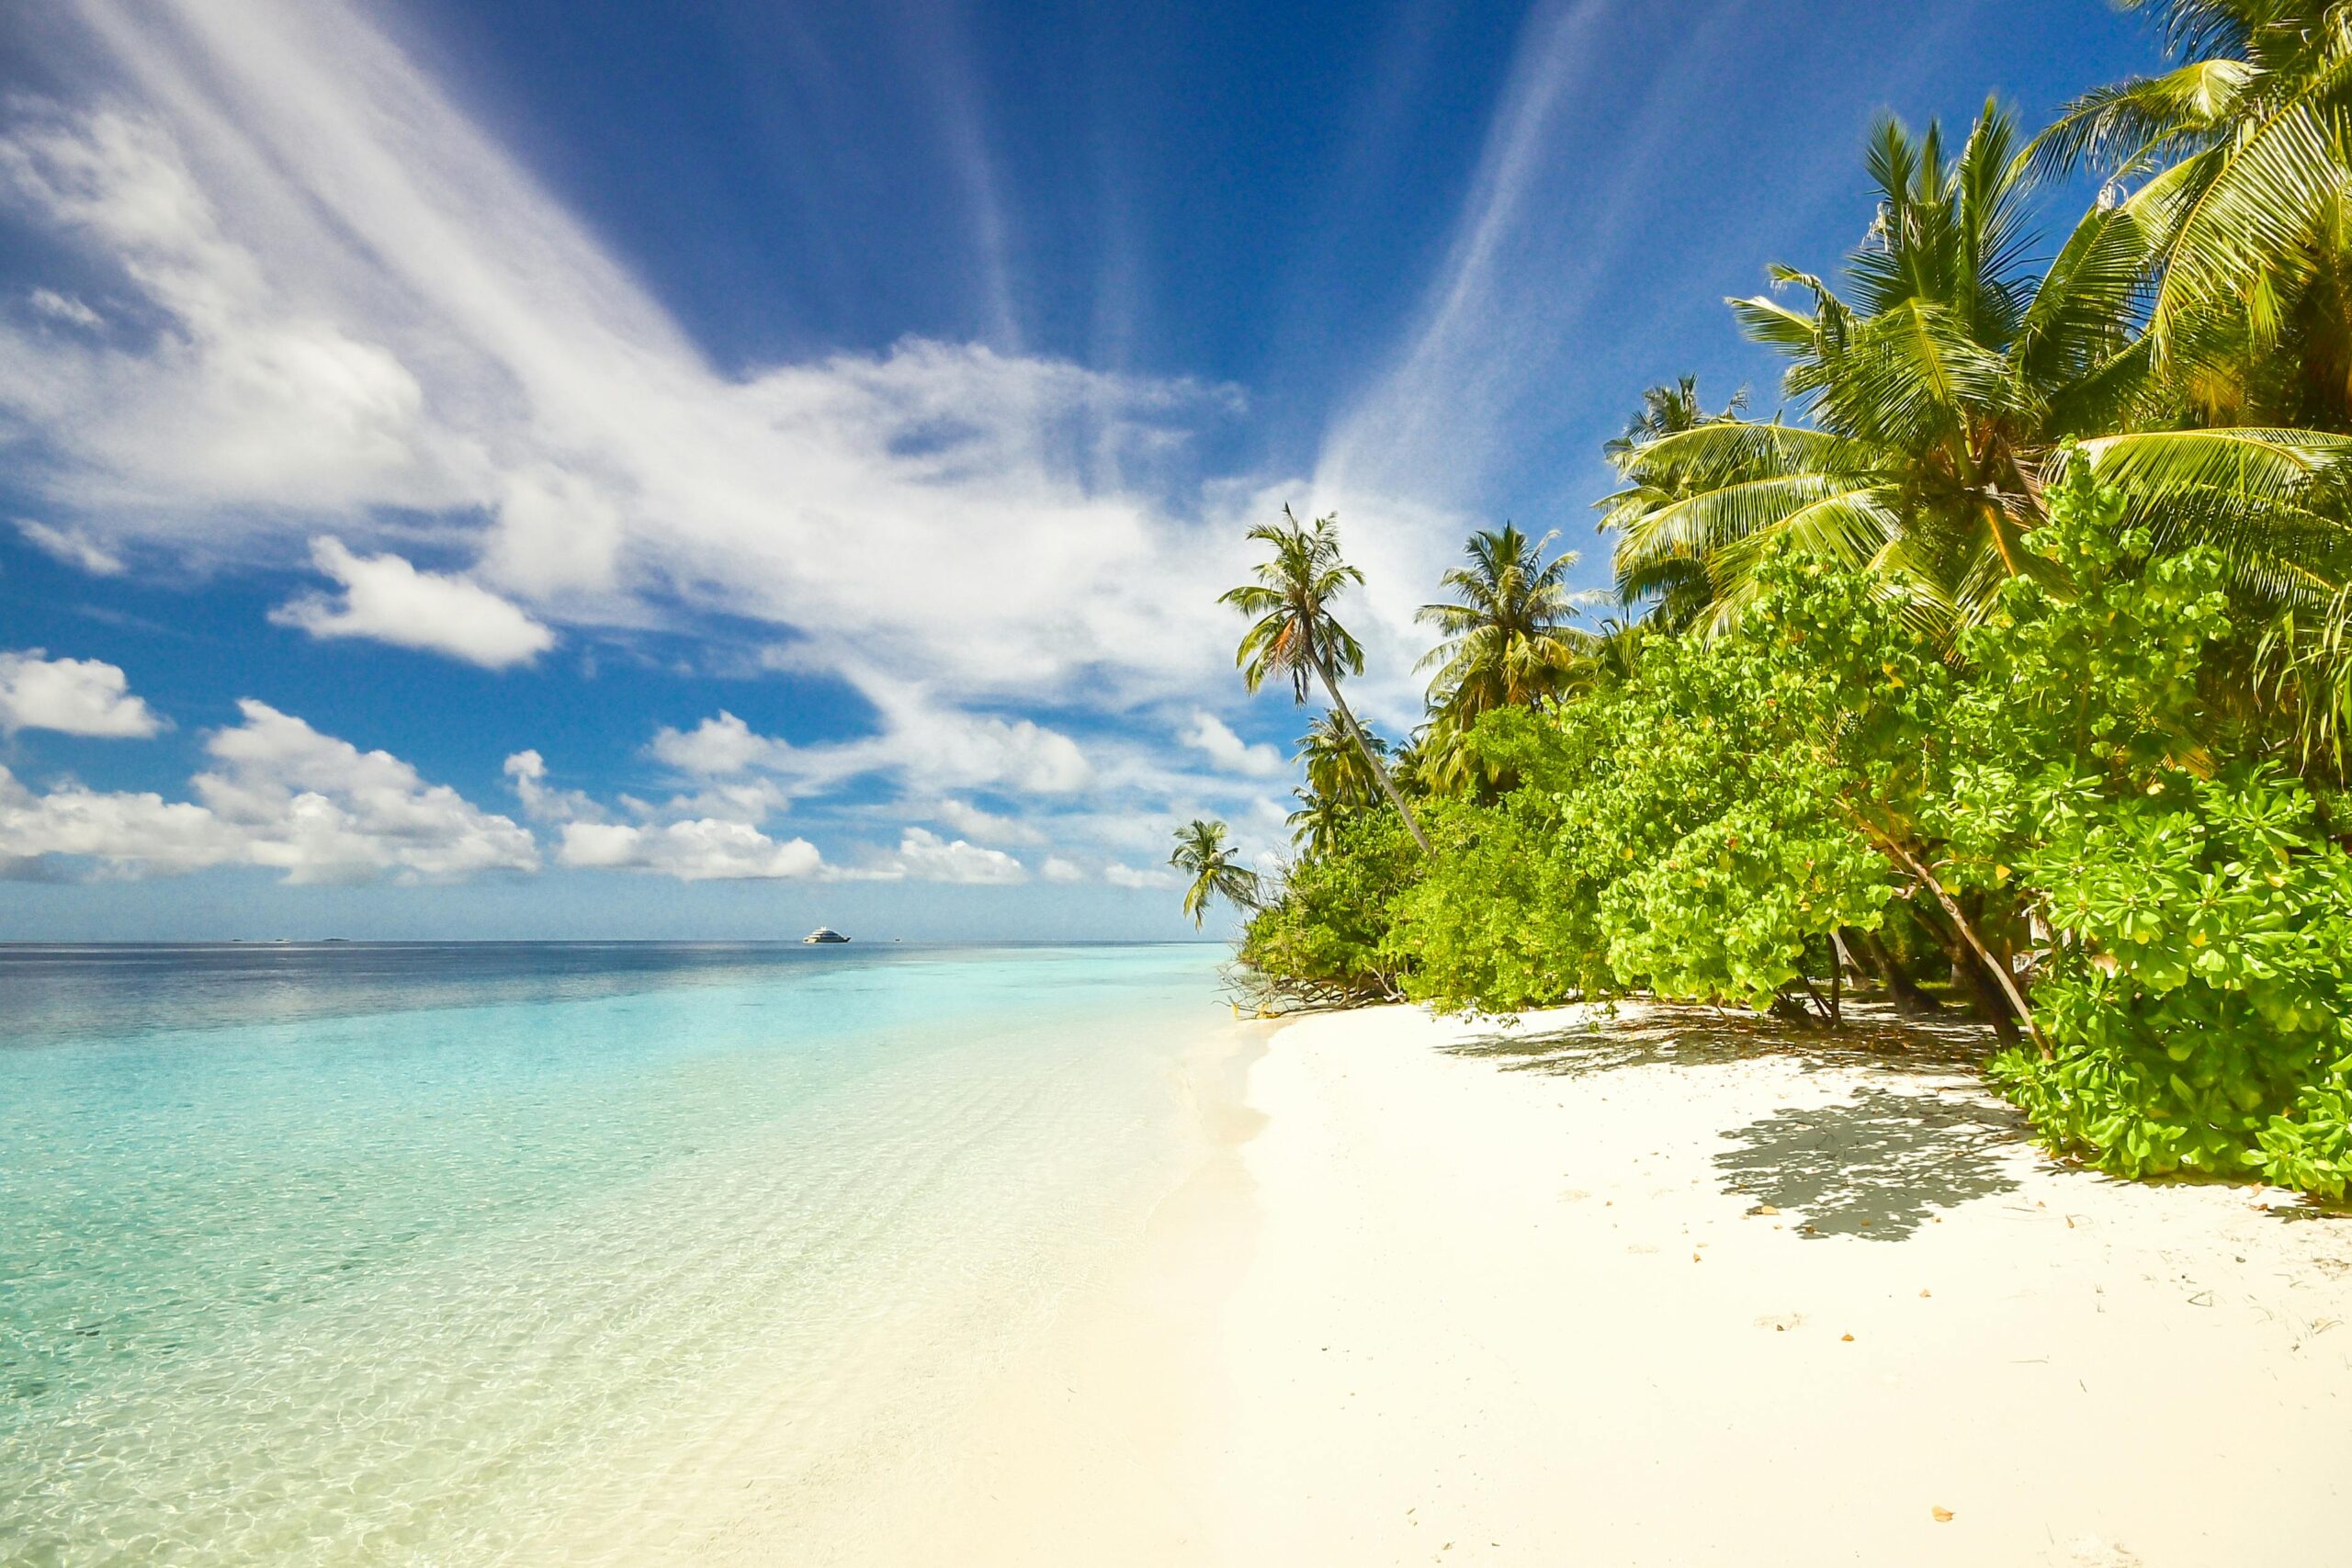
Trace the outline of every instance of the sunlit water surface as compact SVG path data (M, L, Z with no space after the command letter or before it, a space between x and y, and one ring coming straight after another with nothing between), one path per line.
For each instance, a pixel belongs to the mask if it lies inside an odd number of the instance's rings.
M590 1540L625 1559L737 1434L763 1484L809 1505L909 1445L1139 1225L1182 1159L1179 1067L1224 1016L1210 948L883 949L562 945L0 950L0 1563L478 1562L577 1556Z

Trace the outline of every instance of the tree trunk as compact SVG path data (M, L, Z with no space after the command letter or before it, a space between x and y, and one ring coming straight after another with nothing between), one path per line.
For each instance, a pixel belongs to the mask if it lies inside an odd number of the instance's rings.
M1954 898L1923 864L1899 845L1894 846L1896 852L1934 896L1957 931L1980 963L1972 973L1979 987L1989 974L2045 1061L2052 1059L2052 1053L2023 996L2018 991L2009 974L1991 953Z
M1857 946L1859 952L1876 968L1876 976L1885 987L1899 1011L1917 1014L1931 1014L1940 1010L1940 1004L1914 981L1892 949L1876 934L1865 933Z
M2006 969L1994 958L1952 896L1921 862L1900 843L1885 834L1871 831L1867 824L1849 807L1849 818L1887 855L1910 872L1917 881L1933 895L1957 932L1982 963L1976 973L1979 982L1988 974L1997 986L2046 1062L2054 1055L2030 1009Z
M1424 855L1432 853L1432 847L1404 798L1396 789L1385 766L1340 694L1338 683L1319 657L1315 664L1329 696L1335 712L1340 716L1384 792Z

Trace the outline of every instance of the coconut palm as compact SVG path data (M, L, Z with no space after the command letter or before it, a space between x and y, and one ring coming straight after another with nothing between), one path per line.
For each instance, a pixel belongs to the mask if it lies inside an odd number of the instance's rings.
M1296 793L1303 807L1287 818L1295 840L1312 852L1320 852L1331 845L1340 828L1356 814L1382 803L1380 787L1353 736L1335 714L1327 710L1314 721L1306 734L1299 739L1294 760L1303 764L1306 784ZM1370 736L1372 751L1385 760L1389 752L1385 740Z
M1220 898L1245 912L1258 907L1260 886L1258 874L1238 863L1226 841L1227 828L1222 820L1195 819L1175 832L1177 845L1168 863L1191 878L1182 907L1200 930L1210 904Z
M1619 536L1616 563L1621 588L1679 578L1715 626L1737 615L1764 549L1777 544L1877 573L1922 624L1946 628L1981 615L2006 577L2035 567L2019 536L2042 520L2041 482L2062 446L2076 439L2103 478L2121 484L2161 539L2220 543L2248 581L2270 581L2336 546L2345 530L2311 502L2316 486L2351 443L2306 432L2253 429L2131 431L2171 413L2133 312L2149 265L2150 237L2129 207L2088 212L2039 277L2028 264L2033 240L2023 217L2028 176L2010 115L1988 102L1957 156L1948 156L1939 127L1916 139L1896 120L1882 120L1868 148L1881 208L1865 243L1848 260L1849 299L1815 276L1775 267L1775 283L1804 291L1810 310L1766 297L1729 302L1748 336L1789 358L1784 385L1808 424L1724 419L1636 445L1619 458L1627 487L1602 503Z
M2340 432L2352 431L2352 324L2344 292L2347 136L2352 136L2352 11L2338 0L2122 0L2126 8L2154 12L2177 64L2172 71L2097 88L2075 100L2029 150L2037 175L2064 174L2087 164L2110 177L2109 199L2119 198L2150 239L2154 286L2147 328L2154 356L2209 413L2235 423L2266 418ZM2304 375L2266 376L2262 361L2276 355L2307 367Z
M1258 525L1247 536L1272 547L1272 557L1255 569L1257 581L1230 590L1219 599L1252 620L1236 652L1248 690L1254 694L1270 677L1286 677L1293 686L1295 702L1306 702L1311 680L1320 680L1333 712L1354 740L1369 770L1424 853L1430 851L1429 841L1366 734L1340 693L1339 673L1362 674L1364 663L1362 647L1331 613L1330 604L1351 583L1362 584L1363 575L1340 556L1336 516L1325 515L1305 525L1285 504L1283 523Z
M1420 669L1438 668L1429 694L1431 711L1462 727L1495 706L1540 705L1555 696L1590 637L1569 625L1578 615L1578 595L1566 581L1577 555L1566 551L1545 562L1544 552L1557 532L1532 540L1508 522L1501 529L1474 532L1465 547L1466 565L1450 570L1440 580L1456 602L1423 605L1416 619L1437 627L1446 639L1421 660Z
M1645 389L1642 410L1630 419L1623 432L1604 445L1604 454L1613 461L1638 447L1668 434L1734 418L1744 412L1747 400L1746 389L1736 392L1722 410L1708 414L1699 395L1695 375L1685 374L1671 384L1660 384Z

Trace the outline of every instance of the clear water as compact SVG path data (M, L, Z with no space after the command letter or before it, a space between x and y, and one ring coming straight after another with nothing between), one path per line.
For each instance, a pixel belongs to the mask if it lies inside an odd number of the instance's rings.
M1003 950L358 945L298 948L0 949L0 1563L459 1562L643 1556L686 1472L703 1483L734 1453L788 1517L908 1446L1095 1266L1170 1185L1182 1143L1177 1068L1222 1020L1213 950L1194 947Z

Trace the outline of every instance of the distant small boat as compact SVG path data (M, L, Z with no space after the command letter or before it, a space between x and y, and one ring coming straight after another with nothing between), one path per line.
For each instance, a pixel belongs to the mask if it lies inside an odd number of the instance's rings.
M829 944L847 942L852 939L829 928L820 926L803 939L804 944Z

